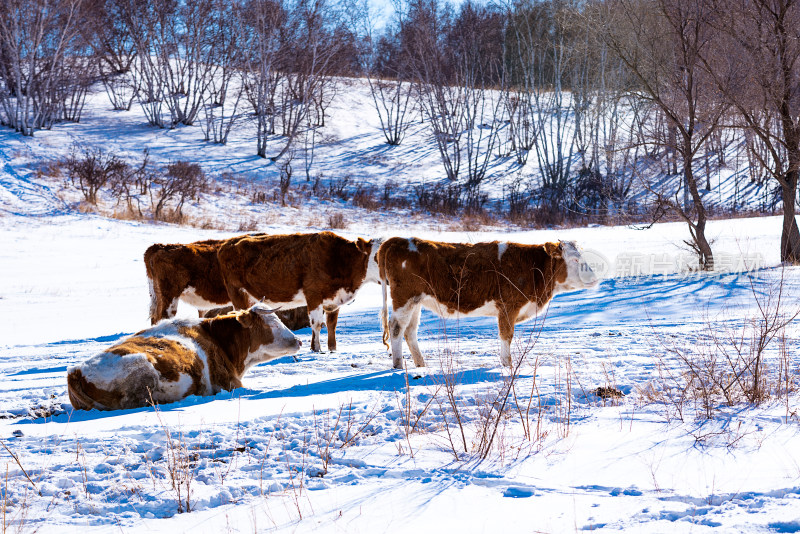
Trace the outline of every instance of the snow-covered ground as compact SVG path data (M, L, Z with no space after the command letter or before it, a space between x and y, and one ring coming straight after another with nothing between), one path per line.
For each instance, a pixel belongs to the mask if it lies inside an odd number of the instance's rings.
M144 126L141 111L110 112L102 94L92 95L82 125L63 124L28 139L0 129L0 470L0 520L3 532L378 532L560 532L584 530L638 532L800 532L800 373L796 357L800 332L794 322L766 348L765 360L772 397L760 405L720 403L703 406L698 385L687 388L684 401L674 397L691 364L715 353L724 370L723 353L747 342L760 309L774 310L775 291L781 289L783 313L800 310L800 268L779 266L780 217L710 221L708 229L719 271L707 275L690 272L684 224L533 230L463 224L405 210L368 211L297 192L289 207L251 203L253 190L274 188L277 168L254 154L254 141L245 128L226 147L204 144L199 127L158 130ZM231 236L244 231L293 232L325 229L331 213L345 213L347 237L401 235L462 242L498 240L532 243L569 238L581 244L604 279L595 290L558 295L542 318L518 326L512 353L523 361L504 409L500 407L509 373L499 365L497 329L493 319L442 320L423 310L419 336L429 366L396 371L380 339L380 287L367 285L339 317L338 353L310 353L310 330L298 332L305 345L297 360L287 357L249 370L242 389L153 408L103 413L72 411L66 393L66 369L148 325L148 292L141 255L149 244ZM79 211L79 192L64 186L65 176L44 169L48 161L66 156L73 147L97 146L135 159L145 146L158 164L191 158L212 174L234 173L186 210L195 227L125 221ZM423 125L414 125L404 146L386 147L363 84L342 85L318 150L315 171L329 182L347 174L375 185L391 179L409 185L439 179L439 163ZM496 196L514 175L508 162L497 162L489 186ZM714 194L727 199L739 170L729 169L713 180ZM114 200L103 195L99 212L114 213ZM749 184L749 194L755 204L765 192ZM602 398L598 393L617 389L623 397ZM191 316L195 310L181 304L178 315ZM774 391L779 381L789 394Z
M701 342L711 329L740 328L755 311L753 295L763 295L782 278L792 306L800 289L800 270L775 268L779 222L776 217L712 222L718 254L758 256L767 268L748 274L680 274L625 276L612 270L638 256L649 266L663 254L678 255L684 226L670 223L644 231L621 227L506 233L443 233L405 228L404 233L449 240L474 241L499 238L523 242L570 238L608 258L613 267L598 289L556 296L545 319L518 327L514 351L525 356L515 388L519 400L502 420L487 458L480 459L480 427L507 374L499 364L496 325L489 319L441 320L424 311L419 334L429 367L395 371L380 339L378 285L367 286L340 315L339 353L314 354L308 351L256 367L245 376L243 389L149 409L101 413L71 411L65 389L65 369L147 325L147 287L140 256L152 242L183 242L227 234L165 225L155 226L79 214L32 217L4 215L0 231L0 394L2 458L7 470L6 522L24 521L23 531L261 532L265 530L367 532L379 531L556 532L583 530L642 532L800 532L800 443L797 394L759 406L720 406L711 420L696 417L691 401L681 422L670 408L642 392L668 369L679 369L664 347L672 343L688 347ZM178 513L178 494L172 485L171 468L186 500L186 480L191 513ZM450 380L465 435L462 439L445 391ZM626 395L620 400L604 400L595 394L598 387L616 387ZM799 331L791 326L786 339L793 359ZM298 333L308 348L310 330Z

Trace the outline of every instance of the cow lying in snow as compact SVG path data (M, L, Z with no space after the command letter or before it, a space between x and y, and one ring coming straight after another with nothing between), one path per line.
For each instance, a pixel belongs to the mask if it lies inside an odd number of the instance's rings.
M275 310L274 312L281 322L291 330L296 331L310 326L307 309L304 305L301 307L294 308L287 310ZM234 307L231 305L212 309L202 313L202 318L211 318L230 313L234 311ZM334 314L338 317L338 311Z
M307 306L312 332L312 351L320 351L320 332L325 313L335 318L339 307L351 301L362 284L369 281L378 282L378 268L375 258L380 242L376 240L368 241L360 238L355 241L349 241L330 232L311 234L269 235L247 236L221 244L218 253L220 269L230 300L239 310L259 301L274 307L281 306L288 307ZM336 351L335 322L328 321L328 349Z
M543 245L527 245L511 243L450 244L417 239L391 238L381 245L377 258L383 294L382 322L384 343L390 338L394 368L402 368L402 335L405 339L416 366L424 366L424 359L418 345L417 334L421 305L444 317L465 316L496 316L498 320L501 364L511 366L510 346L515 324L531 318L541 311L555 293L596 286L598 279L574 242L547 243ZM391 291L392 314L390 323L388 319L386 288L387 283Z
M301 345L300 340L278 320L274 313L260 304L249 309L210 319L178 320L164 321L131 337L69 370L67 378L69 399L75 408L88 410L94 408L102 410L126 409L146 406L152 401L163 403L178 401L189 395L214 395L220 391L240 387L243 374L253 365L297 352Z

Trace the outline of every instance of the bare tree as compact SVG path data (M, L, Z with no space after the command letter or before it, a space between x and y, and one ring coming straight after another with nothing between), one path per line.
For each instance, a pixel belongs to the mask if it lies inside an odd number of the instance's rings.
M124 0L84 0L89 2L89 15L85 24L81 24L81 31L86 41L93 50L94 64L114 110L129 110L135 98L135 87L129 73L132 63L136 57L136 49L128 26L124 23L123 12Z
M205 118L203 125L206 140L225 145L229 135L238 118L237 112L244 92L243 65L245 53L243 49L245 34L239 23L245 16L240 3L223 0L214 0L208 25L212 26L211 33L216 36L213 48L213 60L217 66L215 75L209 77L207 88L204 94L203 109Z
M455 17L437 0L414 0L408 5L407 22L400 30L404 48L409 51L410 72L417 84L418 104L430 126L448 181L458 182L465 164L467 173L464 183L468 204L473 206L480 199L479 188L486 174L494 145L497 141L502 99L490 90L503 85L502 70L503 23L501 13L466 2Z
M285 8L279 0L251 0L242 12L242 18L238 21L246 31L243 46L246 52L243 82L246 97L252 108L257 125L256 138L258 155L266 158L267 142L268 137L275 133L275 98L277 87L281 79L281 74L278 68L278 56L280 51L281 33L287 17Z
M121 15L137 54L131 64L131 75L136 97L147 120L150 125L162 128L166 126L163 114L165 96L165 85L162 81L156 48L160 31L160 26L165 15L160 14L160 10L170 8L170 3L157 3L153 5L137 0L119 0L122 6Z
M662 208L668 209L680 216L688 225L691 239L688 243L698 255L701 269L713 271L714 263L711 247L705 235L707 213L694 170L696 157L714 131L720 127L728 106L718 98L717 91L701 60L702 54L710 48L714 33L713 25L715 10L706 0L617 0L610 2L606 30L609 46L626 65L637 81L636 95L651 101L665 117L669 128L673 129L677 137L675 147L681 159L682 170L680 186L668 191L651 189Z
M174 0L142 3L137 0L120 0L124 2L124 18L137 51L137 60L133 63L139 100L150 124L162 127L166 124L161 114L165 106L170 115L169 127L179 124L192 125L198 117L211 81L216 76L219 66L217 62L215 46L217 40L224 37L219 34L220 25L215 23L215 7L222 7L213 0L197 0L190 2L178 2Z
M783 206L783 218L780 256L782 261L800 263L800 233L796 219L796 202L798 182L800 175L800 0L733 0L729 2L710 0L712 7L720 12L715 28L719 35L716 48L703 55L702 59L714 77L717 87L735 109L745 133L751 165L755 164L775 180L780 187Z
M526 0L516 7L511 19L512 42L510 46L513 58L511 78L518 89L519 108L512 117L518 162L524 164L528 158L528 151L534 149L541 179L540 202L551 210L563 212L567 198L573 157L576 149L577 130L573 119L572 98L568 90L574 40L572 22L577 12L577 3L570 0L555 0L542 3Z
M279 119L281 133L286 142L279 152L270 159L276 162L292 149L297 136L305 123L314 129L324 124L324 111L330 101L330 91L336 91L332 86L335 82L332 75L336 70L336 63L341 44L335 36L342 15L329 0L295 0L287 14L287 19L282 29L277 68L285 74L276 87L277 94L274 111Z
M381 129L388 145L400 145L411 122L413 107L413 83L411 79L408 54L404 49L400 35L406 20L402 9L398 9L395 14L395 21L393 26L387 29L376 40L372 36L372 23L368 17L360 22L365 26L364 32L368 37L369 47L365 55L363 70L368 82L374 106L381 124Z
M0 123L10 126L24 135L33 136L35 129L50 128L54 122L65 116L79 117L85 91L85 81L78 76L71 76L65 60L73 50L85 46L77 27L82 15L82 0L6 0L0 4ZM65 98L75 98L69 105L70 111L65 111ZM80 85L78 94L72 93L76 83Z

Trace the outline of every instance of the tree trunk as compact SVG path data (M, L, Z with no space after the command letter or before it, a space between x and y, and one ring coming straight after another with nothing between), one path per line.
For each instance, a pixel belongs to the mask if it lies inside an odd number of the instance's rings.
M714 269L714 259L711 247L705 235L705 230L707 219L707 214L698 189L695 176L691 167L691 154L684 154L684 194L686 197L686 189L690 193L692 204L691 203L692 210L686 205L684 209L687 216L693 209L697 213L697 223L690 223L690 232L699 257L699 263L702 270L711 271ZM688 142L684 146L691 146Z
M694 228L692 233L699 256L699 260L701 269L706 271L710 271L714 270L714 259L710 244L708 242L705 235L705 230L706 220L705 215L702 215Z
M783 208L783 219L781 241L781 261L795 264L800 263L800 231L795 217L796 211L796 199L798 176L798 170L792 170L787 173L785 182L782 186Z

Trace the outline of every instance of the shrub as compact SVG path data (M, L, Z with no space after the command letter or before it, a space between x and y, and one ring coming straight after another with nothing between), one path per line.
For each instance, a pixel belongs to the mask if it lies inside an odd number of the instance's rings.
M67 171L72 184L79 188L86 202L93 205L97 205L97 193L110 182L123 179L129 172L129 165L117 157L107 154L101 148L83 151L82 157L72 154L66 161Z
M152 209L154 219L163 220L165 215L164 208L169 201L175 200L176 204L173 215L176 220L180 220L182 216L182 209L186 200L199 198L199 194L205 190L207 186L206 176L199 165L185 161L178 161L168 165L166 173L153 179L150 191Z

